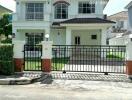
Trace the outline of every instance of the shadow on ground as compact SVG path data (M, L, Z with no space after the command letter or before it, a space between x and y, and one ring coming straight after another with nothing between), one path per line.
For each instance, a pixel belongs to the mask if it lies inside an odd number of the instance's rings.
M41 84L52 84L53 80L57 79L62 80L80 80L95 81L103 81L118 82L130 82L128 83L132 82L130 79L128 79L126 75L120 74L111 74L107 75L101 74L92 73L94 74L90 73L67 73L65 74L61 73L52 73L48 75L47 76L46 78L45 78L44 79L42 74ZM45 75L43 76L45 77Z

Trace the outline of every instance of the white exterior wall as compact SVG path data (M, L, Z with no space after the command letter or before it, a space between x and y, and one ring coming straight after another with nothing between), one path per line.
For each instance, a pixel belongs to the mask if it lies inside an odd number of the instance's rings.
M111 38L109 41L109 45L126 45L130 40L129 35L126 36L118 37Z
M53 44L56 45L65 45L66 43L66 30L64 29L51 29L50 38L51 41L53 41Z
M71 30L71 34L68 36L72 38L70 39L69 37L66 44L66 30L64 29L52 29L51 32L51 36L50 40L53 41L54 46L55 45L64 45L68 44L71 45L76 45L74 44L75 42L75 38L74 40L75 36L80 36L81 40L80 43L81 41L81 45L101 45L101 34L100 30ZM91 37L91 35L97 35L97 39L96 40L92 40ZM59 36L58 34L59 32Z
M129 21L129 30L132 30L132 5L129 9L128 7L128 13L129 19L128 17Z
M103 0L84 0L85 1L95 2L95 13L93 14L79 14L78 11L78 3L83 0L70 0L66 0L70 5L68 7L68 19L75 18L81 18L79 17L84 18L82 17L86 18L85 17L89 18L87 17L91 18L95 17L94 18L96 17L103 18L103 4L100 2ZM52 21L58 21L67 20L65 19L54 19L54 6L52 6ZM59 0L53 0L52 5L57 1Z
M75 45L75 36L80 36L80 44L83 45L101 45L101 34L100 30L82 30L78 31L80 30L74 30L76 31L72 31L72 45ZM97 39L93 40L91 39L91 35L97 35Z

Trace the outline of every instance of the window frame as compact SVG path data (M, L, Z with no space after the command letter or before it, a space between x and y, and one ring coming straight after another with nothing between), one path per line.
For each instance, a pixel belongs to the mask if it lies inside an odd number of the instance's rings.
M54 5L54 19L68 19L68 4L64 3L58 3ZM60 5L60 8L59 7ZM59 11L60 10L60 13ZM58 14L58 12L59 12L59 13ZM58 17L59 16L61 17ZM65 17L64 18L64 16L65 16Z
M88 1L82 1L78 2L78 13L81 14L94 14L96 9L95 4L96 3L91 3ZM85 8L84 6L85 4Z
M25 11L26 9L25 18L27 20L38 20L42 21L44 18L44 3L26 3L26 7Z
M95 35L91 35L91 39L93 40L97 40L97 34L93 34Z

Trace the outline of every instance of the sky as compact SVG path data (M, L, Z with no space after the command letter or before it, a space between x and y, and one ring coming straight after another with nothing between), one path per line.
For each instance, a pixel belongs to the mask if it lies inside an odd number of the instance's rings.
M104 10L104 14L111 15L119 12L125 10L124 7L131 1L132 1L132 0L114 0L110 0L108 4L107 5ZM15 12L15 1L13 0L0 0L0 5L1 5L9 9L10 9Z

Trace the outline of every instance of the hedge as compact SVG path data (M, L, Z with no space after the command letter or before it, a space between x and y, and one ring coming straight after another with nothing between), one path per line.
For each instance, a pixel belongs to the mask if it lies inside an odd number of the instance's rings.
M14 74L14 70L13 57L13 45L7 45L3 44L5 45L0 45L0 74L5 75L10 75Z

